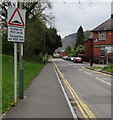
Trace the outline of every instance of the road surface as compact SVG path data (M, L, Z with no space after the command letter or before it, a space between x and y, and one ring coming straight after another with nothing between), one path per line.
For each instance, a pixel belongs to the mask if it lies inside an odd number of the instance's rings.
M89 64L85 63L75 63L68 61L67 61L60 59L54 59L55 62L59 69L63 74L68 81L76 92L82 102L86 104L90 109L96 117L97 118L111 118L111 77L104 74L97 73L93 71L89 71L89 70L83 68L89 66Z

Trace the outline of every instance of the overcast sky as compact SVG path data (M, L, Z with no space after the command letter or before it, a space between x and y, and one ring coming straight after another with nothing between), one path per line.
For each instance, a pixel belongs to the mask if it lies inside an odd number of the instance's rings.
M83 27L84 31L87 30L91 30L105 21L110 18L111 14L111 2L81 2L81 4L80 4L76 2L59 2L56 0L56 2L53 2L53 9L52 13L53 13L56 19L55 20L55 25L58 31L58 34L61 35L62 38L72 33L78 32L77 31L80 25ZM92 0L88 0L90 1Z

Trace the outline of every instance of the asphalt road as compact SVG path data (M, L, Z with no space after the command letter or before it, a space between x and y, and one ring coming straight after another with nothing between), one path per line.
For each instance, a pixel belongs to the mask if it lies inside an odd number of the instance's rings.
M83 69L83 67L88 66L90 65L86 63L75 63L68 61L67 61L60 59L54 59L55 63L56 63L60 70L64 75L67 79L68 81L72 86L81 100L82 101L87 105L96 117L97 118L111 118L111 77L106 75L97 73L93 71L90 71L86 69Z

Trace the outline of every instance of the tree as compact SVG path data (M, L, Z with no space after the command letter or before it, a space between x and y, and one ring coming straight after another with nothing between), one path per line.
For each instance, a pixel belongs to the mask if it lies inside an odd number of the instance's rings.
M80 45L81 44L83 44L84 38L84 34L82 26L80 26L77 32L76 47Z
M27 22L26 35L26 42L24 44L25 48L24 46L25 57L27 58L31 58L33 56L38 56L42 57L46 55L47 57L47 54L52 55L55 50L56 49L62 45L61 42L61 38L58 34L57 36L57 30L54 28L47 28L47 26L42 21L35 18L35 17L33 18L29 18Z
M31 58L29 57L33 56L41 54L39 53L42 52L43 48L42 49L43 45L43 41L44 35L43 28L44 24L41 24L43 23L39 20L34 19L36 18L30 18L27 20L26 31L26 40L24 44L24 52L25 58Z
M24 2L23 5L23 9L27 10L26 11L26 39L24 45L25 46L24 49L25 57L27 57L31 58L31 56L36 55L40 55L38 54L43 53L44 55L44 39L45 33L48 34L49 34L49 31L47 27L46 28L46 23L52 24L53 17L51 13L47 12L46 14L45 10L50 9L52 8L52 4L48 1L50 0L45 0L42 2L40 0L36 2ZM7 40L7 9L8 7L12 7L16 6L16 3L12 2L8 1L10 2L2 2L1 1L0 6L2 9L2 14L1 12L0 16L2 19L2 27L3 41L2 43L3 53L8 54L13 54L13 44L9 43ZM58 38L57 33L53 33L56 34L56 39L52 39L55 41L57 38L57 42L54 44L58 44L61 39L60 36ZM49 49L48 45L45 46L47 49L45 50ZM54 45L54 48L58 47L58 45ZM48 51L45 52L49 53ZM51 46L50 48L52 48ZM49 41L50 43L50 40ZM52 52L51 53L52 55Z
M78 54L83 54L84 52L84 46L82 45L80 45L76 47L75 50L75 56L78 56Z
M38 2L23 2L23 9L27 10L26 11L26 19L34 17L34 16L38 18L36 19L39 19L45 22L49 22L47 23L52 24L52 19L54 18L51 13L51 11L49 14L49 11L47 15L47 12L45 15L44 11L47 10L52 9L52 5L50 1L48 0L43 0L43 2L40 0L36 1ZM2 20L2 28L7 27L7 15L8 17L7 12L7 8L10 7L14 7L16 6L16 2L12 2L9 0L9 2L0 2L0 8L2 8L2 12L0 13L0 17Z
M72 49L69 45L65 50L67 55L71 54L72 50Z
M58 35L57 34L57 30L54 28L49 28L48 31L48 35L47 32L45 38L46 36L46 45L48 46L47 51L48 53L52 55L56 48L57 50L58 47L62 47L61 37Z

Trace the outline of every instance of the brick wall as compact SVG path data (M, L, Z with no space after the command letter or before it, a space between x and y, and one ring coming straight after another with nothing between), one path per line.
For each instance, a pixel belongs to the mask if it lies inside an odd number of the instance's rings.
M84 58L87 58L88 61L93 55L93 39L88 39L88 40L84 42Z
M98 41L93 43L95 44L93 45L104 44L113 44L113 31L109 31L105 32L106 34L106 40L101 40L100 42L99 37L99 32L93 32L93 37L94 39L98 39Z
M60 55L62 56L66 56L68 55L64 52L60 52Z

